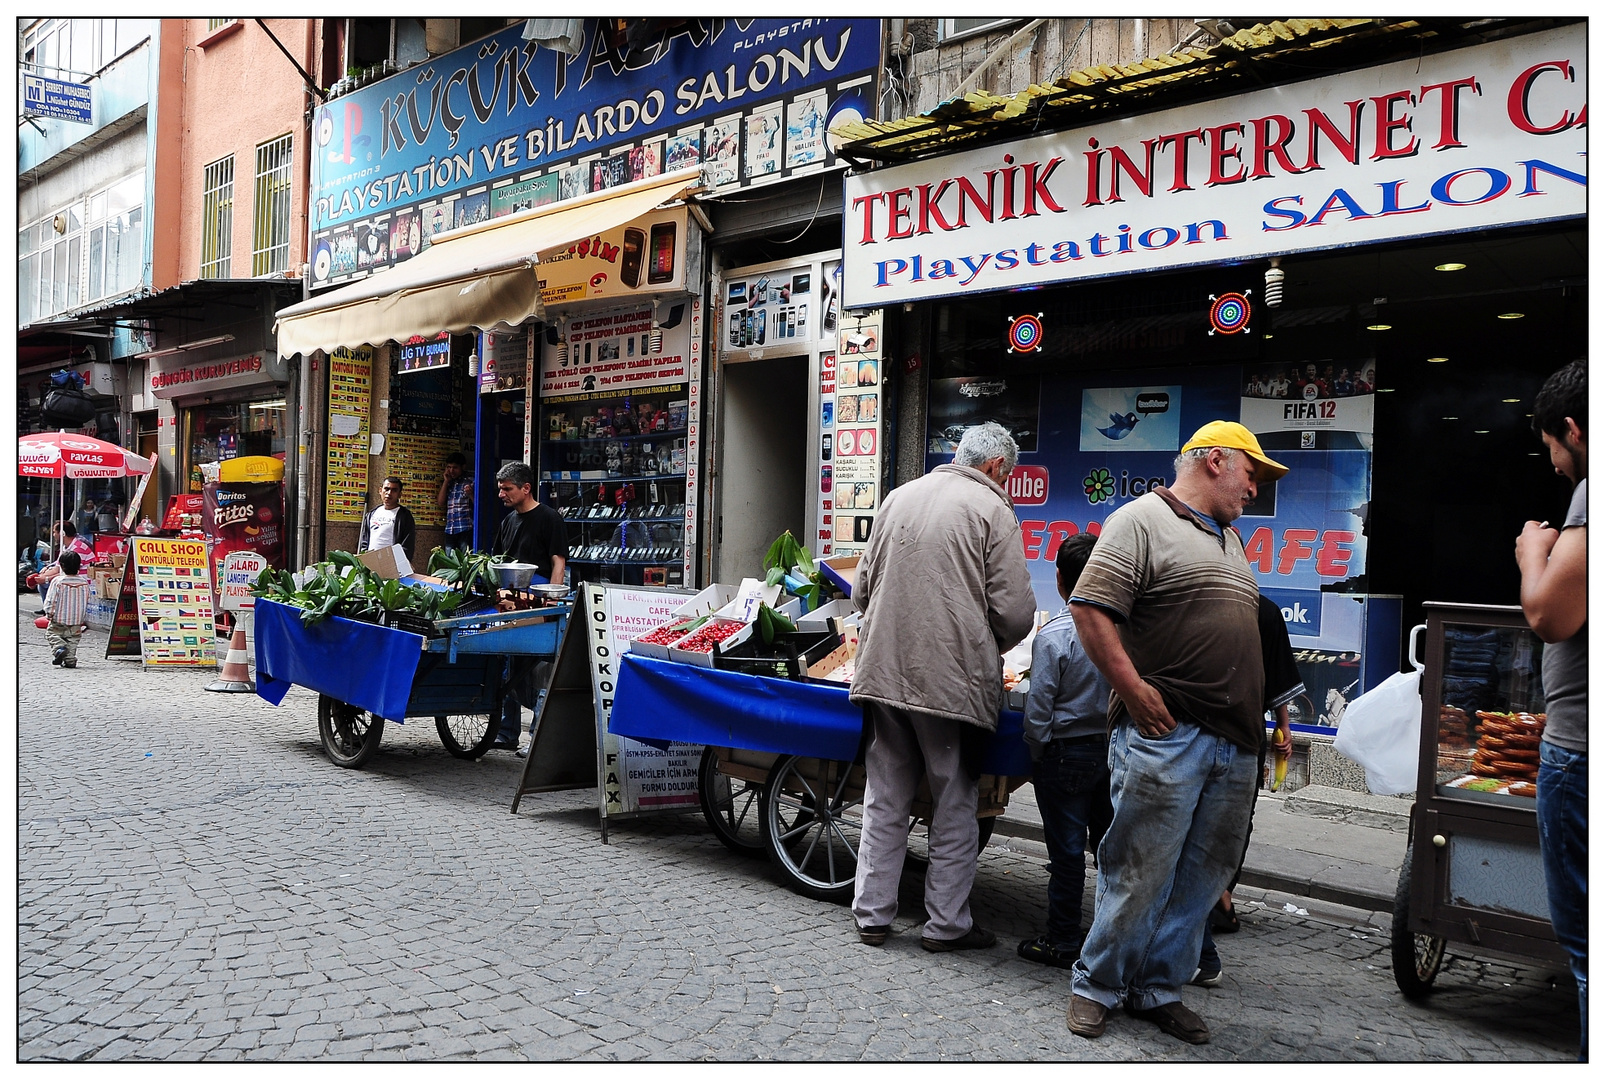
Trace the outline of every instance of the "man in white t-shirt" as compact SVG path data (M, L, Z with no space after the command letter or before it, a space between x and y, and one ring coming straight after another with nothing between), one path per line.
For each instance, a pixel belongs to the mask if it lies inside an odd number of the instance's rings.
M357 550L359 553L391 546L401 546L411 563L415 540L415 525L411 512L399 503L404 485L398 478L391 476L385 478L381 486L381 505L369 510L362 519Z

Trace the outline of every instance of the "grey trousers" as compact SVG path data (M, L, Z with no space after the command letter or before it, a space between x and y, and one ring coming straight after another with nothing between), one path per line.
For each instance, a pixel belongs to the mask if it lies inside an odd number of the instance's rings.
M868 707L872 735L866 751L866 786L863 827L852 908L858 924L866 926L890 925L897 914L898 887L907 847L911 805L922 774L928 778L934 805L924 899L928 921L922 935L944 941L964 936L973 926L969 900L978 858L977 782L964 771L960 753L960 721L873 704Z

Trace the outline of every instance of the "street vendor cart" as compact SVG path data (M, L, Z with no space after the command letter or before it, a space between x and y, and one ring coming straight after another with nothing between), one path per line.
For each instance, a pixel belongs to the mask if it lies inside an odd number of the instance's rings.
M335 616L305 626L296 607L260 598L255 604L258 695L277 705L293 684L319 692L318 723L321 742L331 762L346 768L362 768L380 744L385 720L399 723L410 717L434 717L441 742L453 757L476 760L490 748L498 732L504 693L503 665L510 658L520 662L555 658L568 628L573 603L565 601L516 611L490 611L434 621L420 627L426 634Z
M1428 603L1417 793L1410 820L1410 840L1399 876L1393 916L1392 952L1395 981L1407 998L1424 997L1438 974L1448 943L1564 966L1566 959L1553 934L1539 849L1536 810L1537 749L1545 717L1540 663L1543 643L1528 626L1519 607Z
M851 898L856 870L865 782L863 762L864 712L849 701L847 685L789 680L631 655L622 656L610 727L613 734L655 744L678 742L705 745L699 775L700 804L709 826L723 844L742 853L764 853L797 893L840 903ZM983 763L977 811L984 843L1012 793L1029 779L1032 765L1022 735L1022 713L1006 708ZM928 826L932 805L924 781L913 805L910 855L919 861L920 830Z

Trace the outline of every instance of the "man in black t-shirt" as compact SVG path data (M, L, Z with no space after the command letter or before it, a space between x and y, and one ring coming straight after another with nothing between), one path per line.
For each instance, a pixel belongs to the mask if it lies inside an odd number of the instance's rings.
M568 551L565 523L556 509L536 501L533 488L534 479L532 469L524 462L512 462L499 469L496 479L499 499L511 510L497 529L491 551L512 561L534 564L538 577L554 582L563 582ZM517 750L521 724L520 706L509 685L504 696L500 730L492 749ZM534 680L537 687L544 686L548 662L534 664ZM510 661L507 673L508 683L521 674ZM499 606L510 610L513 602L504 599Z

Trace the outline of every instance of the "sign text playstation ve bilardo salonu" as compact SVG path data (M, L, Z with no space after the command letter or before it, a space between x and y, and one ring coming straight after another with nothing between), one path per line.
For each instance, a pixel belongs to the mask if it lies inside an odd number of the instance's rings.
M1581 216L1586 213L1587 85L1585 26L1580 23L1560 29L845 177L845 301L853 307L960 294Z

